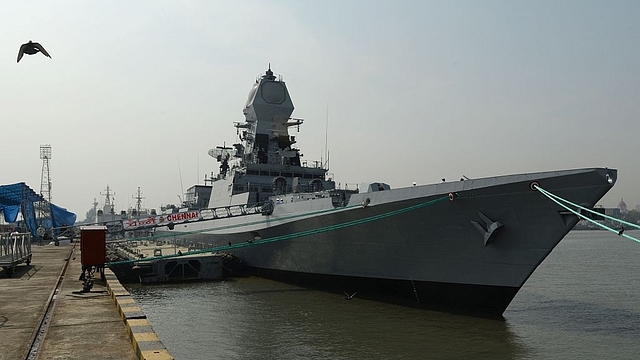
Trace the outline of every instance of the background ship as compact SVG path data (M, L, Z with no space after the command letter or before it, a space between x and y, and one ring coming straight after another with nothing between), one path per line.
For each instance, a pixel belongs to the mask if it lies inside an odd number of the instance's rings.
M321 163L306 164L289 131L290 127L300 127L304 120L290 117L294 108L286 86L269 68L254 84L244 109L245 122L235 124L241 142L208 151L220 163L218 175L210 177L211 185L191 187L186 197L186 206L197 214L198 221L173 222L156 230L157 235L173 234L188 242L221 249L240 258L250 272L261 276L365 296L422 305L456 308L500 315L536 268L578 221L577 217L554 203L536 190L537 186L590 209L615 184L617 173L615 169L593 168L519 174L392 189L386 183L374 182L355 188L338 188Z

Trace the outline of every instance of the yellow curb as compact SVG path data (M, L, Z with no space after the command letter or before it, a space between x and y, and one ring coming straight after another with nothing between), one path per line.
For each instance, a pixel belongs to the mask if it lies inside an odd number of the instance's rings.
M160 340L157 335L158 334L152 333L134 333L133 336L138 343L143 342L151 341L160 342Z
M157 342L162 345L162 343L155 332L147 333L132 333L131 326L147 326L151 327L151 323L146 319L126 319L125 312L142 312L139 306L131 306L135 304L135 300L130 298L128 299L119 299L118 296L127 296L131 294L118 282L117 277L107 282L107 288L110 295L119 311L121 316L124 321L126 328L135 352L140 360L174 360L174 357L166 349L150 350L141 351L138 342ZM114 272L105 268L105 272L110 275ZM123 304L129 306L122 306Z
M142 358L146 360L174 360L174 359L166 349L161 349L159 350L150 350L142 351L141 354Z
M128 325L132 327L139 326L151 326L150 322L146 319L131 319L127 320Z
M140 307L136 306L133 306L129 307L121 307L121 311L124 312L139 312L141 311Z

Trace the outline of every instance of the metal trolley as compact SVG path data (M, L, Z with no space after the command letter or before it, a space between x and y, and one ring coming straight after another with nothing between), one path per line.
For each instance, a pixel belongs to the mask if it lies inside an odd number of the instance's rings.
M31 233L0 233L0 266L4 269L5 273L8 277L12 276L15 271L16 266L24 262L28 265L30 265L32 257L31 246Z

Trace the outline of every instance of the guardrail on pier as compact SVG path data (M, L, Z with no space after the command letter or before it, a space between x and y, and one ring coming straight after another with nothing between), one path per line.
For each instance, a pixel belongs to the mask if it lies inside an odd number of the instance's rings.
M31 233L0 233L0 266L4 269L7 276L13 275L16 265L25 262L28 266L31 262L32 255L31 248Z

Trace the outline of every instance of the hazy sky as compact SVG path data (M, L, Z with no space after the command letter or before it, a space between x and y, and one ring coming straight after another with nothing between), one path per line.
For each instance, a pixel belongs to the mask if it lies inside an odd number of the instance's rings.
M638 150L640 143L640 1L341 1L158 1L5 1L0 10L0 108L3 127L1 184L24 182L40 193L42 162L39 157L39 145L51 144L52 201L76 213L81 221L95 198L102 204L107 184L114 190L117 211L136 205L133 196L140 186L145 209L178 202L178 195L219 166L206 152L214 146L238 142L233 124L244 120L242 109L254 80L271 65L273 72L283 75L296 108L292 116L305 119L299 133L294 133L307 161L319 160L324 152L326 123L331 172L337 182L354 184L367 181L382 181L396 187L437 182L442 178L452 179L595 166L619 169L618 183L600 204L613 208L623 197L630 209L640 202L640 171ZM37 54L15 63L19 46L29 40L41 42L53 59Z

